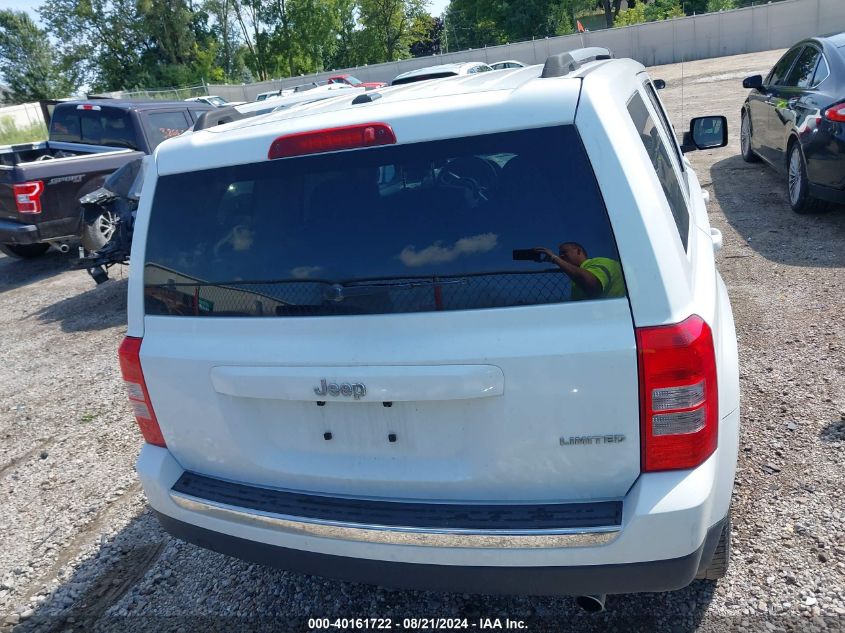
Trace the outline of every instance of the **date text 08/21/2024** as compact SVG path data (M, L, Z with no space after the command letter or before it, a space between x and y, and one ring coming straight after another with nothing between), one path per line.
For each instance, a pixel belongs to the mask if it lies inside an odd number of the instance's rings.
M400 620L372 617L374 618L309 618L308 623L308 629L313 631L339 629L344 630L356 629L361 630L371 629L376 630L432 630L470 629L485 630L527 630L527 625L523 620L506 618L479 618L475 619L461 618L410 617Z

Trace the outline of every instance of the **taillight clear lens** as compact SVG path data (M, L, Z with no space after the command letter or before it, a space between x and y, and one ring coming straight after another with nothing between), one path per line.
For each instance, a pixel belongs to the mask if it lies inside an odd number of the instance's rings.
M119 349L119 360L125 388L137 422L141 432L146 442L162 447L166 445L155 415L146 386L140 361L140 351L142 339L135 337L125 337Z
M44 185L43 181L30 181L30 182L15 184L13 187L15 201L18 213L27 214L37 214L42 212L41 199L41 195L44 190Z
M717 446L718 428L718 397L714 343L710 327L699 317L694 315L681 323L667 326L637 328L640 381L642 468L643 472L692 468L701 464L711 455Z
M824 114L826 118L832 121L841 122L845 122L845 104L838 104L840 105L833 106L827 109Z
M704 399L704 382L701 381L693 385L658 389L652 390L652 396L653 408L656 410L663 410L684 409L693 407L702 403Z
M268 159L285 158L313 154L395 144L396 137L391 127L383 122L356 125L304 132L282 136L274 140L268 152Z

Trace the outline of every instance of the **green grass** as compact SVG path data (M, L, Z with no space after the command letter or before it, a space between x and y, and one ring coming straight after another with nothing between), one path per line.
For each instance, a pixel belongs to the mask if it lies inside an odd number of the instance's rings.
M47 129L43 124L39 123L26 127L17 127L11 117L2 117L0 120L0 145L6 145L31 142L47 140Z

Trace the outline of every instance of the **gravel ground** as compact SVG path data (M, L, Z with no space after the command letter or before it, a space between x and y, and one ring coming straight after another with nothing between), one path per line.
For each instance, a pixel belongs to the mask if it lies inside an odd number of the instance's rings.
M697 583L675 593L610 596L606 614L587 617L567 598L504 597L397 591L292 574L244 563L166 537L147 508L132 467L141 441L121 391L115 352L125 329L125 280L118 279L96 288L83 272L67 270L68 257L53 253L37 261L19 262L0 256L0 464L0 632L307 630L308 617L429 617L502 618L525 621L528 630L812 631L845 629L845 506L842 487L842 452L845 445L845 361L842 316L845 311L845 210L805 218L792 213L786 201L785 179L764 166L746 164L738 157L738 113L744 96L740 78L769 68L780 54L775 51L655 68L651 76L669 81L663 97L679 130L691 115L724 113L730 118L732 141L728 148L689 155L703 185L711 193L711 222L723 232L725 245L718 262L732 299L740 343L743 431L734 503L733 560L729 575L718 583Z

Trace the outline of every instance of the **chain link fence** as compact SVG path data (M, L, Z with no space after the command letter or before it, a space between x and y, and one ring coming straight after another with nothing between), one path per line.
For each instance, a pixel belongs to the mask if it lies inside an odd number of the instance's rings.
M528 272L485 273L437 278L401 279L374 282L358 281L341 285L318 281L242 282L212 284L183 282L147 285L145 292L147 314L194 316L316 316L405 313L493 308L558 303L572 299L572 287L570 279L558 270Z
M179 101L195 97L205 96L209 94L208 87L204 83L196 86L151 90L139 89L131 91L117 91L88 95L95 97L103 97L120 99L141 100Z

